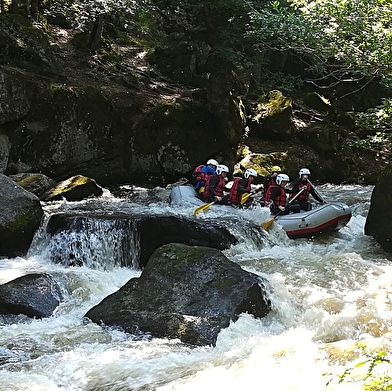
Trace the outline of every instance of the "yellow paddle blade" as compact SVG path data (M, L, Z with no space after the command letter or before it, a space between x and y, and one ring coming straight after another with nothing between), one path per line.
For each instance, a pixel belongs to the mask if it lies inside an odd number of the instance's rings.
M212 203L207 203L202 205L194 210L194 211L193 215L196 216L199 212L207 210L210 206L214 204L214 202L210 202Z
M268 230L274 221L274 218L271 219L263 224L262 227L264 230Z
M241 205L242 205L247 201L251 194L249 193L244 193L241 198L241 202L240 200Z

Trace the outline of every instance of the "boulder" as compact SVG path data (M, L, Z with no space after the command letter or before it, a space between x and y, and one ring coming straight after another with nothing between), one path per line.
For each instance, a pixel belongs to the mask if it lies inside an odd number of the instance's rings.
M219 250L203 247L193 247L181 244L168 244L156 250L150 259L140 277L131 279L119 290L88 311L85 316L94 322L108 326L118 327L129 333L147 333L154 337L177 338L183 342L194 345L215 345L220 330L229 326L230 321L235 321L241 313L248 313L259 319L270 311L270 304L264 288L265 281L256 275L243 270L240 266L226 258Z
M18 173L20 174L10 175L8 176L16 182L16 183L37 196L37 197L41 197L48 189L55 187L57 183L52 179L41 173Z
M316 92L312 92L307 94L304 98L304 102L309 108L314 109L321 112L327 112L332 110L331 103L324 97Z
M290 139L293 133L292 114L292 101L290 98L286 97L279 91L270 91L268 98L268 102L260 102L253 111L253 115L248 124L252 136L264 139L278 141L286 141Z
M47 225L47 232L51 237L49 245L51 261L71 266L84 265L94 268L94 263L103 258L117 265L139 268L145 267L152 253L159 247L168 243L179 243L211 247L222 250L228 248L233 244L237 243L237 239L221 224L213 222L205 223L179 216L135 214L125 215L126 214L95 215L83 216L75 214L63 214L51 215ZM98 252L97 243L102 244L102 249Z
M0 172L3 173L6 169L9 157L9 154L11 146L9 139L6 132L0 128ZM1 95L1 90L0 93Z
M32 318L42 318L51 316L56 308L62 300L61 289L55 280L49 274L35 274L25 275L0 286L0 314L12 314L16 315L23 314Z
M392 252L392 212L390 207L392 190L392 164L390 163L381 173L373 190L371 198L369 211L365 222L364 231L366 235L373 236L383 249L388 252Z
M59 200L63 198L63 197L70 201L78 201L91 196L99 196L103 194L102 188L92 179L81 175L77 175L70 178L59 183L54 187L46 191L40 198L45 201Z
M26 255L34 235L40 224L44 214L38 197L16 184L12 179L0 174L0 205L2 206L0 210L0 256L12 257Z

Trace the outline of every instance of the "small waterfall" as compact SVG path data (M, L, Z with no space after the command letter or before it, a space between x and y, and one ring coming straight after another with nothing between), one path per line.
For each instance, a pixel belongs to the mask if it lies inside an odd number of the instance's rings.
M72 266L85 266L92 269L111 270L115 267L127 267L139 269L140 250L138 229L134 220L103 217L91 218L84 216L73 216L63 221L63 216L57 215L52 218L61 220L59 225L67 225L56 230L57 222L53 223L47 222L35 237L29 253L30 257L39 253L46 259L51 262Z

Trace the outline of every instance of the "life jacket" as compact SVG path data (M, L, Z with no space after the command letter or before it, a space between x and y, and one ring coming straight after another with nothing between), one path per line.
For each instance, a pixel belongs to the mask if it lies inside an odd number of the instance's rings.
M300 202L306 202L309 200L309 196L311 188L311 185L308 183L304 183L306 184L301 183L298 187L298 191L299 191L304 188L304 190L300 193L296 199ZM290 199L292 199L298 193L293 193L290 195Z
M219 175L219 181L215 188L215 192L216 196L222 197L225 185L225 182L223 177ZM212 196L210 192L210 183L211 179L215 176L211 175L210 175L207 180L205 184L204 189L203 195L206 199L207 198Z
M195 179L196 182L198 182L202 180L202 177L204 173L201 172L201 169L205 166L203 165L198 165L194 170L192 175Z
M196 183L202 182L203 186L204 185L210 175L216 175L216 171L210 166L206 165L202 165L195 168L197 169L194 170L195 180Z
M275 185L276 185L275 177L268 177L263 186L263 196L266 201L266 199L267 193L270 186Z
M286 194L285 190L281 186L275 185L271 185L268 189L266 197L266 202L271 203L275 203L276 205L285 207L286 203ZM270 199L271 193L271 192L273 188L279 188L280 190L280 195L273 200Z
M229 201L233 203L237 203L237 204L241 202L241 198L243 193L238 192L238 186L240 181L244 179L241 178L237 178L239 179L235 179L231 188L229 196ZM246 190L250 191L251 187L251 185L249 181L247 181L247 185Z

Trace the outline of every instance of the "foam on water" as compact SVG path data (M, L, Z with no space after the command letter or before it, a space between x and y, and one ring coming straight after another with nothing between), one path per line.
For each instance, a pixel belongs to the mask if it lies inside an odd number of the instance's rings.
M314 239L291 240L276 223L265 233L256 228L270 216L264 207L242 212L228 208L224 215L217 207L197 216L198 220L208 223L208 219L220 218L239 239L239 243L224 252L226 256L247 270L259 275L267 281L266 289L272 304L272 310L265 318L258 320L245 314L220 333L215 347L189 347L176 340L141 338L83 321L83 314L130 279L140 275L140 271L115 266L111 268L67 267L49 262L45 254L45 241L38 241L28 257L0 261L0 284L31 272L47 272L54 276L64 288L65 300L52 317L39 320L20 317L17 323L0 318L0 358L5 357L8 363L0 367L0 390L69 391L114 391L137 390L177 391L206 389L247 390L273 389L278 391L361 390L364 380L360 377L368 371L366 365L357 369L357 381L337 381L347 367L354 368L355 364L364 360L363 353L354 346L359 340L376 352L382 349L390 351L392 343L390 302L392 274L391 258L370 238L362 234L371 188L358 186L346 187L325 185L319 188L323 197L352 201L353 216L348 225L337 233ZM169 191L157 189L143 192L139 199L124 200L106 195L104 200L88 200L84 208L101 208L115 212L137 209L146 213L180 214L192 217L194 208L185 206L172 210L166 199ZM61 202L46 205L47 213L80 208L80 204Z

